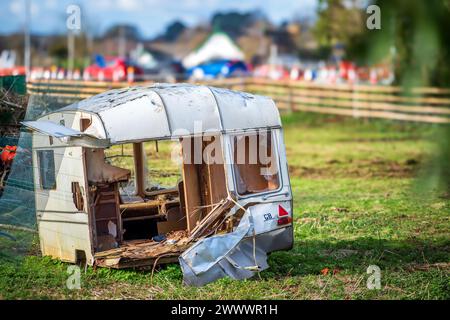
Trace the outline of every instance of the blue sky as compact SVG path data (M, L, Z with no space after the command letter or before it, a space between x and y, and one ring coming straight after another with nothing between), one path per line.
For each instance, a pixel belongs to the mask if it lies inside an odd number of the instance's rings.
M189 25L194 25L208 20L215 11L224 11L237 10L242 12L255 9L260 9L268 16L271 21L278 23L295 15L306 16L313 16L316 6L317 0L90 0L31 0L32 21L31 28L34 33L65 33L66 8L70 4L77 4L81 7L84 26L98 34L102 32L110 26L116 23L131 23L137 26L143 36L148 37L154 36L162 32L169 23L176 19L180 20ZM23 30L25 18L24 9L25 0L0 0L0 33L9 33Z

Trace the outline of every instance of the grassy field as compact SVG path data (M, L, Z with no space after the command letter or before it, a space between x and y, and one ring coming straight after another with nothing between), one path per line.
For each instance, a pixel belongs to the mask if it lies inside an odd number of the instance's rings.
M270 268L250 280L242 281L223 279L200 288L185 287L182 283L182 274L178 265L167 265L152 276L150 272L124 271L87 268L82 274L81 290L68 290L65 284L67 277L67 264L39 256L36 243L29 249L24 245L29 235L17 232L18 242L0 238L0 298L7 299L27 298L50 299L232 299L450 299L450 204L448 191L431 187L430 180L417 177L430 175L425 166L434 152L433 144L436 128L428 125L396 123L379 120L363 120L312 115L300 113L284 117L285 135L294 196L295 218L295 247L291 251L273 253L269 259ZM369 290L366 283L368 278L367 269L370 264L381 268L381 290ZM28 253L24 258L16 257L15 252Z

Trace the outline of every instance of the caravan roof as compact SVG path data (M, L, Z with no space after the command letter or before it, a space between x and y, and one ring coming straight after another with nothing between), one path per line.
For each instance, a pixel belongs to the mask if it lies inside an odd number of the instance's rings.
M261 128L280 127L281 123L278 110L273 101L266 97L200 85L180 84L156 84L149 86L139 86L109 91L78 102L58 110L57 113L75 112L87 112L97 115L101 120L106 137L112 145L124 142L165 138L198 134L237 131Z

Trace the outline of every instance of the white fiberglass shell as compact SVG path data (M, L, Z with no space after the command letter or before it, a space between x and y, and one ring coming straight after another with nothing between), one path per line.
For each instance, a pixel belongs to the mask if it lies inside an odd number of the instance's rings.
M186 136L207 133L227 132L251 129L280 127L281 123L278 110L274 103L270 98L229 90L210 87L185 84L157 84L149 86L141 86L112 90L78 102L58 110L59 113L70 112L85 112L97 115L103 128L99 131L105 133L111 144L118 144L126 142Z

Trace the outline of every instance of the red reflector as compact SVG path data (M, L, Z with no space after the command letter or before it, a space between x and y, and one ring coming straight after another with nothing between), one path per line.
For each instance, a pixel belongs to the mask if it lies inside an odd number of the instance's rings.
M283 225L288 224L292 222L292 218L290 217L281 217L283 218L279 218L277 222L279 226L280 225Z
M280 217L284 216L288 216L289 214L280 204L279 206L279 212L278 216Z

